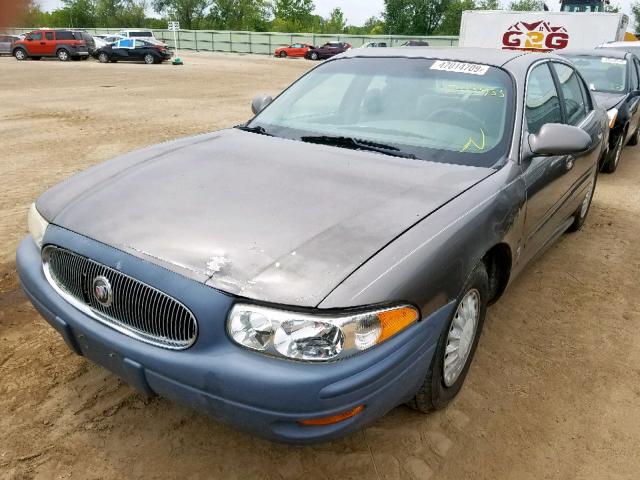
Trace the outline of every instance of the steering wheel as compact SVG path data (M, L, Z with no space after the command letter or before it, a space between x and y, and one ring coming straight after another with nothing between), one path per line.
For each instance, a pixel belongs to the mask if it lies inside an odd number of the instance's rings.
M426 120L430 120L438 116L448 117L454 116L461 117L465 117L471 120L473 124L478 124L478 126L484 125L484 121L475 115L467 111L461 109L453 108L441 108L431 112L427 115ZM455 120L453 123L449 122L444 123L449 123L454 125L460 123Z

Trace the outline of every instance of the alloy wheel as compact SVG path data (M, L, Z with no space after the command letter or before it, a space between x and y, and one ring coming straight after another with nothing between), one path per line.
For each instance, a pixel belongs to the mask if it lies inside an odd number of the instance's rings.
M625 135L623 133L620 138L616 144L615 150L614 153L614 164L616 168L619 163L624 144L624 139Z
M17 49L15 53L15 58L18 60L24 60L26 59L26 55L24 51L20 49Z
M475 337L480 316L480 294L478 290L474 289L468 291L460 302L456 311L449 330L444 354L443 371L443 377L445 386L450 387L454 385L460 376L471 352Z
M145 55L144 60L146 64L153 64L155 61L154 57L150 54L146 54L148 55Z
M101 53L99 56L99 61L102 63L107 63L109 61L108 56L106 53Z
M60 50L59 52L58 50L57 56L60 61L68 61L69 57L69 55L67 51L65 50Z

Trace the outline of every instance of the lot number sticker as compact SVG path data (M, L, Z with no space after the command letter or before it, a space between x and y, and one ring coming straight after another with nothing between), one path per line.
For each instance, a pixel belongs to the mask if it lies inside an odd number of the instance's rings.
M619 59L603 57L601 59L602 64L603 63L615 64L622 65L626 65L627 61L623 59Z
M451 72L462 73L476 75L485 75L489 68L488 66L468 63L451 61L435 61L430 68L432 70L437 70Z

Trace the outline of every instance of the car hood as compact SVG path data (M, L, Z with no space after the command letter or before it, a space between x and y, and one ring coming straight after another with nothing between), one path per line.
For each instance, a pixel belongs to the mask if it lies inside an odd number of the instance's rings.
M625 98L626 94L609 93L601 92L592 92L597 104L601 106L607 110L618 106Z
M397 158L370 152L356 151L264 136L237 130L227 130L158 145L125 155L88 170L56 186L41 196L37 203L38 210L50 222L229 293L256 300L298 306L315 306L350 274L391 241L442 205L494 172L490 169Z

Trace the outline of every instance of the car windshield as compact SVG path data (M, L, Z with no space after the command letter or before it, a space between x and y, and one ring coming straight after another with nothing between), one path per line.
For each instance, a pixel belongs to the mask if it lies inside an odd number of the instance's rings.
M404 58L351 58L330 61L309 73L287 90L246 126L262 133L297 140L331 144L331 139L336 140L333 144L347 148L364 145L381 152L424 160L490 167L496 164L507 152L511 137L513 100L511 79L503 70L488 66L455 62Z
M591 90L609 93L624 93L627 89L627 61L623 59L595 56L567 56L576 66L587 82Z

